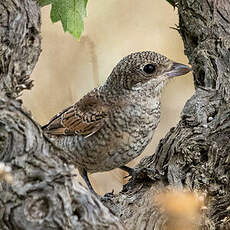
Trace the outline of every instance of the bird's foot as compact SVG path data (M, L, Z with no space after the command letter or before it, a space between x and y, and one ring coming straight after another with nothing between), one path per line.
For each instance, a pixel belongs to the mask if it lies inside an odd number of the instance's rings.
M112 190L112 192L105 193L103 197L100 198L101 201L104 202L111 200L114 196L114 190Z
M123 178L134 177L135 177L136 173L136 170L127 166L121 166L120 169L122 169L124 171L128 173L128 175Z
M111 202L111 199L114 197L115 193L114 195L114 190L113 190L110 192L104 194L104 196L102 196L97 193L93 190L90 190L90 191L96 198L102 202L105 202L110 200Z
M112 192L106 193L105 192L104 197L109 197L109 198L114 196L114 190L113 188Z

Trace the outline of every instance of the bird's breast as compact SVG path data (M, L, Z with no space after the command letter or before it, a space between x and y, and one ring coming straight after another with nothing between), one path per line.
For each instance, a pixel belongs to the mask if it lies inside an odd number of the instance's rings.
M160 102L157 100L151 99L153 100L149 100L141 101L140 100L135 103L129 104L116 110L111 114L104 127L97 136L101 135L102 142L100 142L101 149L100 151L102 159L100 163L101 171L111 170L112 169L126 164L140 155L151 140L153 136L154 131L157 126L159 122L160 116Z
M158 99L154 98L146 98L144 99L138 98L130 103L122 104L122 106L115 106L110 111L103 127L94 134L86 138L81 136L69 137L63 137L61 141L61 146L69 152L73 152L69 156L74 158L72 161L79 167L85 168L90 173L110 170L126 164L141 154L152 138L155 129L159 123L160 113L160 103Z
M145 130L148 131L153 128L154 129L157 125L159 121L160 115L160 102L159 98L153 97L149 97L141 98L135 97L137 98L132 98L132 101L120 107L116 108L112 111L111 116L110 118L112 122L116 122L121 129L124 130L131 131L131 133L133 129L137 131L139 130L144 132Z
M160 102L158 98L150 98L152 97L143 99L139 98L136 101L126 105L126 106L121 107L112 113L110 118L108 122L113 124L114 136L118 133L120 134L119 141L114 137L114 142L120 142L124 144L129 145L137 146L139 142L144 142L148 143L152 138L154 131L158 124L160 119Z

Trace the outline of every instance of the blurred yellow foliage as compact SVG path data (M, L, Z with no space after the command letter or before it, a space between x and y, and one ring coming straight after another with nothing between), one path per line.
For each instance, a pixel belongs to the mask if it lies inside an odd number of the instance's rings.
M13 177L11 173L11 168L8 166L4 164L6 163L0 162L0 181L3 180L4 180L8 183L13 183Z
M205 194L196 193L184 190L169 189L160 193L154 197L154 203L155 201L166 215L168 220L167 221L167 230L194 230L198 229L201 217L201 211L205 209L204 202L205 198Z

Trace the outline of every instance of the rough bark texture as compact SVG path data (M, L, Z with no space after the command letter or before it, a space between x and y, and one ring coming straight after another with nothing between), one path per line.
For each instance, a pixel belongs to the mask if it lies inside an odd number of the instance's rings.
M73 183L74 177L71 173L72 170L64 161L57 157L57 152L61 155L66 154L59 150L55 149L49 141L44 137L39 125L34 122L29 114L23 109L20 101L13 98L18 96L23 89L31 87L31 82L28 77L35 65L41 50L40 47L40 10L36 1L30 0L21 1L17 0L6 0L0 2L0 22L1 40L0 87L0 160L9 164L13 170L14 182L10 185L5 183L1 183L0 188L0 229L30 230L67 229L124 229L118 218L113 215L100 201L83 187Z
M181 115L181 120L176 128L172 128L165 138L161 141L155 154L143 160L137 167L144 175L136 174L139 178L132 178L130 182L125 187L126 191L123 196L119 196L119 205L123 202L122 209L120 207L116 210L125 210L124 214L121 218L130 230L135 222L140 228L145 225L147 229L151 229L152 223L155 223L153 229L161 229L165 219L156 217L160 213L153 215L156 210L153 206L149 207L149 199L144 197L154 186L154 190L160 190L161 186L175 186L181 188L188 188L192 190L206 192L207 196L206 202L207 210L203 214L200 225L202 229L230 229L230 212L229 208L230 204L230 160L229 156L230 150L230 110L229 106L230 94L229 66L230 60L230 2L227 0L208 0L204 1L184 0L178 1L179 19L179 30L185 45L185 51L193 67L196 92L186 104ZM129 196L136 201L129 204ZM152 180L152 182L146 183L147 179ZM142 187L138 192L137 187Z
M173 186L207 193L206 204L207 208L202 214L200 221L196 223L202 229L230 229L230 159L229 155L230 149L230 68L230 0L183 0L177 1L179 14L179 31L184 41L186 53L193 67L196 92L186 104L181 115L181 120L177 126L171 129L165 138L161 141L155 154L142 160L136 168L136 174L123 189L121 193L104 202L105 206L81 186L72 182L71 168L65 162L65 156L70 157L68 153L54 147L43 135L39 125L34 122L31 117L22 107L21 102L11 97L17 97L22 90L31 87L31 82L28 77L36 64L40 51L40 12L36 2L32 0L6 0L0 2L0 43L1 56L0 71L0 160L10 164L13 169L14 183L10 185L1 182L0 191L0 229L125 229L166 229L168 219L157 206L153 196L166 187Z
M23 89L30 89L32 86L32 82L29 77L37 61L41 51L40 45L41 41L40 34L40 26L41 22L39 9L35 1L25 1L23 4L19 1L1 1L0 6L0 26L1 40L0 53L1 57L0 68L0 91L5 93L9 96L13 97L17 97Z

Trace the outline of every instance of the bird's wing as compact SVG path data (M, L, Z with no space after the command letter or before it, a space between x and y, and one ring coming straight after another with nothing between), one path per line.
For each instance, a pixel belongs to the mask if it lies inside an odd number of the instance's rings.
M53 117L49 123L43 127L44 131L47 133L55 135L81 135L87 137L93 134L99 130L103 126L105 121L108 117L109 107L100 101L95 90L92 93L87 95L74 105L69 107L60 113Z

